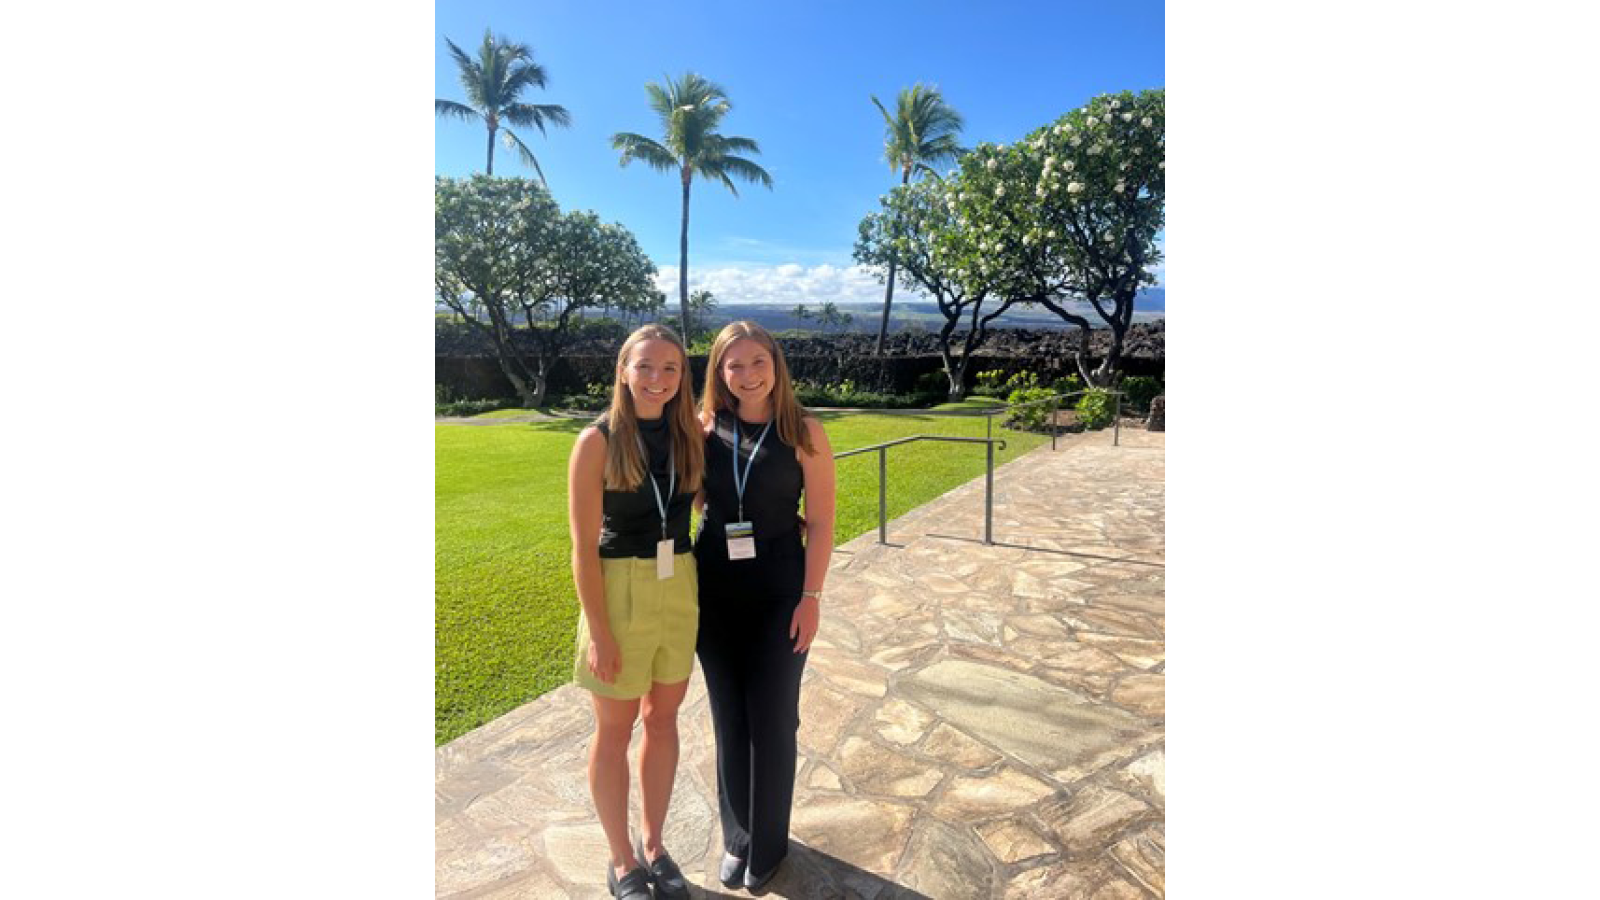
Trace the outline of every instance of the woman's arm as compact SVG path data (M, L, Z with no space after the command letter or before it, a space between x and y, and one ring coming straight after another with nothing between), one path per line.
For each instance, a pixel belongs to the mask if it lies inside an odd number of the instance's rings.
M569 515L572 549L572 564L575 586L591 639L587 654L587 665L599 680L608 684L613 683L620 671L620 659L616 641L610 630L599 551L599 537L602 525L604 470L606 458L606 437L596 428L590 427L581 432L569 462Z
M805 571L804 590L821 592L831 558L834 539L835 503L835 474L832 450L820 421L808 416L804 421L814 450L810 455L802 449L797 450L804 477ZM790 637L796 639L795 653L808 650L820 624L820 603L817 596L803 596L791 622Z
M714 418L701 410L698 416L702 429L702 436L709 439L714 427ZM703 516L703 512L705 500L705 492L703 484L704 478L702 478L702 488L697 491L693 500L693 511L696 516Z

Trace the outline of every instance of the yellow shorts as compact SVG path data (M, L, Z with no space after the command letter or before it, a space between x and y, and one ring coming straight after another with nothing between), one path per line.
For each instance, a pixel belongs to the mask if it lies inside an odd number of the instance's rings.
M698 626L698 580L693 553L676 554L672 579L657 579L655 558L601 558L608 622L619 647L621 668L613 684L599 682L587 666L587 653L590 635L586 617L580 613L573 681L596 695L616 699L636 699L648 693L653 683L673 684L687 680L693 669Z

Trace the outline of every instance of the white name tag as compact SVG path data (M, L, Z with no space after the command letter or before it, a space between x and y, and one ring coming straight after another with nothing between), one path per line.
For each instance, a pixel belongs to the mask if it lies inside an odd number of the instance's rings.
M658 541L656 556L656 572L659 581L673 578L675 541L671 539Z
M753 524L748 522L728 523L726 527L728 552L728 559L733 560L754 558L756 553L753 535Z

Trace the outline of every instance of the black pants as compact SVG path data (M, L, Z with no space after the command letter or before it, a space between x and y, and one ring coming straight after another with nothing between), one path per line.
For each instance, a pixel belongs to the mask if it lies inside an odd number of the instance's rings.
M708 692L716 739L719 807L725 850L747 861L748 870L760 876L770 871L786 855L796 769L799 689L807 654L796 654L789 630L804 580L804 552L798 533L758 543L755 559L728 561L721 529L708 529L696 548L700 593L700 616L697 649Z

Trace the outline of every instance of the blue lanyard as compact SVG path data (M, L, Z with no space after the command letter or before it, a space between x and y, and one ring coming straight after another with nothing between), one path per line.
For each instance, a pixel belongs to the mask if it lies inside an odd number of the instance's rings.
M745 467L742 478L739 469L740 456L739 452L742 435L742 428L736 414L733 418L734 441L733 446L733 472L739 507L739 521L744 522L742 501L744 492L759 449L772 425L771 419L766 423L752 450L749 462Z
M640 435L636 431L636 436L646 474L650 481L661 518L663 541L667 538L668 521L666 505L663 501L658 484L650 468L650 455ZM670 498L675 490L676 479L675 456L675 449L669 433L668 441L669 445L669 468L670 472L668 497Z

